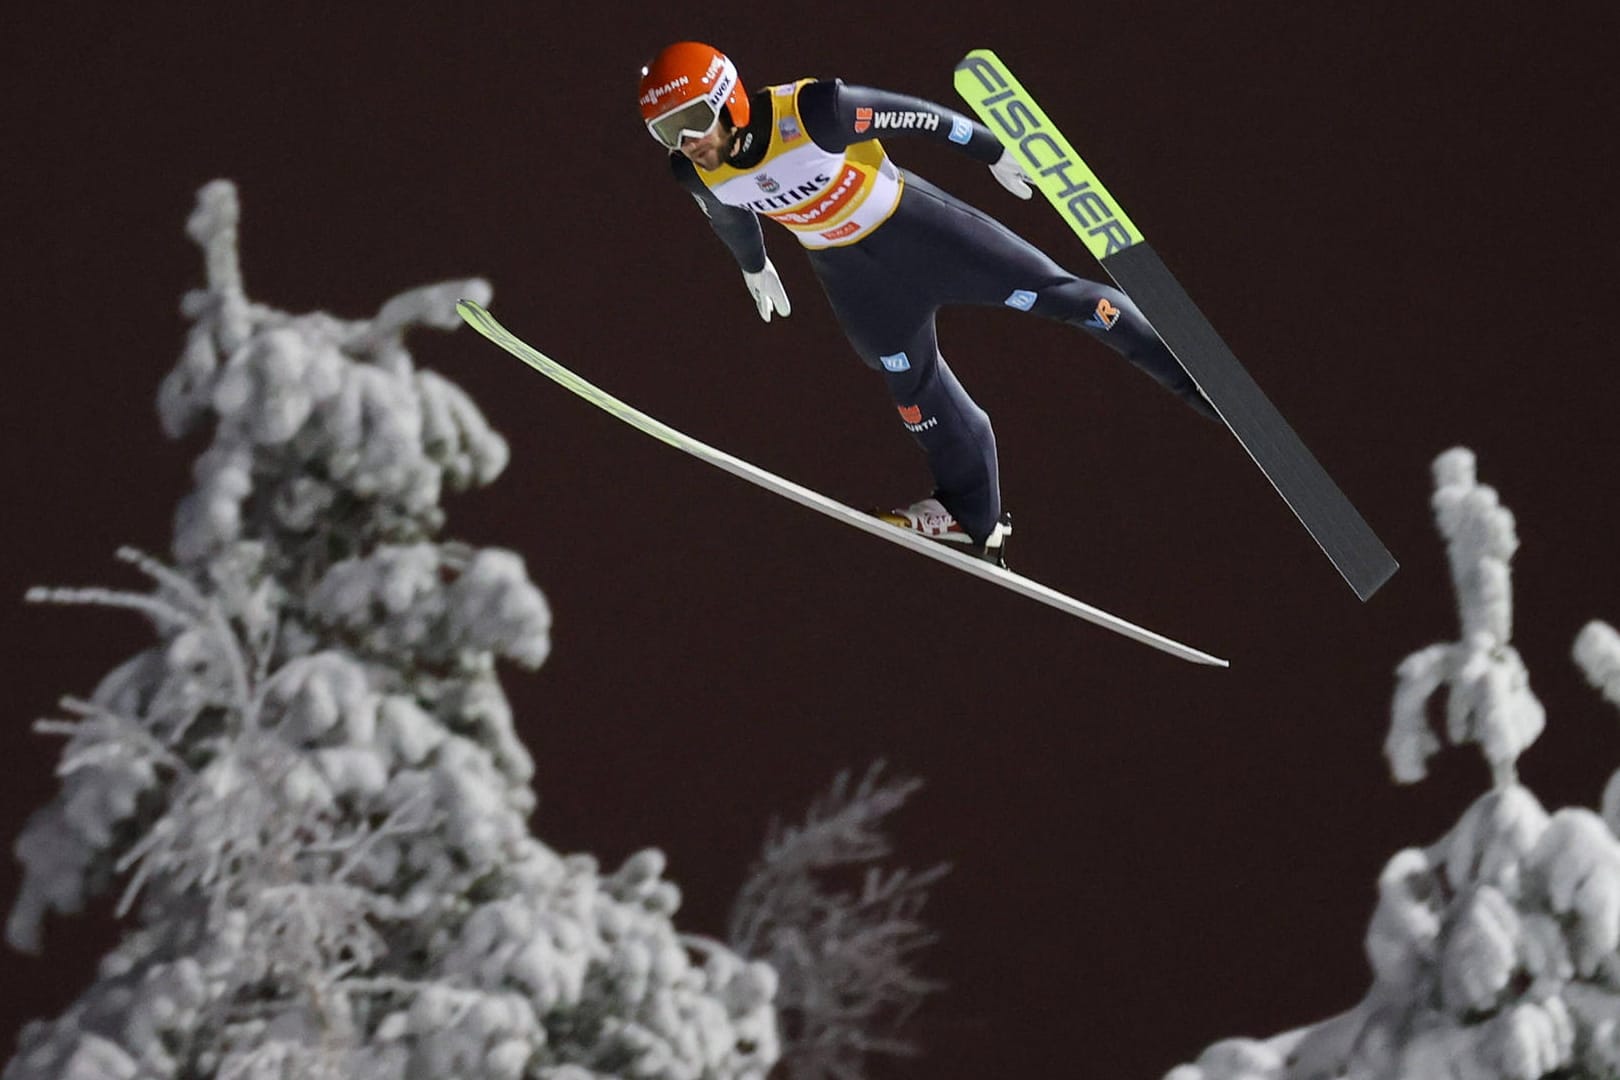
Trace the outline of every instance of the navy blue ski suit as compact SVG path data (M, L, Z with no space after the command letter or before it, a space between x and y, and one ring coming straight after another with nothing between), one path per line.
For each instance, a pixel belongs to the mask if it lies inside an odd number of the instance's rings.
M940 353L935 330L935 313L945 304L1004 305L1074 325L1115 350L1210 419L1218 415L1129 299L1120 290L1073 275L1001 223L907 170L901 170L903 189L895 212L868 234L847 245L809 250L810 263L844 332L865 364L882 374L903 421L927 457L937 497L976 542L982 543L1002 514L995 440L989 417L968 395ZM804 134L825 150L839 152L852 143L882 135L915 135L951 143L988 166L999 158L1003 148L986 126L971 122L971 138L961 141L967 118L924 99L822 79L803 86L797 101ZM689 159L672 152L671 165L677 179L702 204L713 227L745 272L758 272L767 261L758 218L751 210L723 203L707 188ZM750 97L751 125L738 133L729 165L744 170L761 161L776 134L767 87ZM933 116L938 122L879 130L869 123L874 112Z

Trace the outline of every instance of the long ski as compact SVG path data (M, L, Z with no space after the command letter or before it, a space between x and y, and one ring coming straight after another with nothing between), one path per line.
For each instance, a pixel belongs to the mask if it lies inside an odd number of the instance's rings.
M1038 582L891 525L684 434L625 403L562 366L504 328L484 307L471 301L460 300L456 312L481 335L557 383L629 425L699 459L835 519L1084 620L1187 661L1226 668L1229 662L1154 632L1068 596Z
M1118 285L1136 304L1168 348L1204 392L1231 431L1361 600L1367 600L1399 567L1397 562L1252 378L1120 206L1043 111L991 50L971 51L955 68L954 81L959 93L1021 163L1032 180Z

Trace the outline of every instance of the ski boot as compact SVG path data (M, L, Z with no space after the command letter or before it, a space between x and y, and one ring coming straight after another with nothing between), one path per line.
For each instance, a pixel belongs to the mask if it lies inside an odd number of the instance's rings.
M886 523L909 530L1007 570L1006 550L1007 540L1012 532L1011 516L1004 512L984 544L976 544L950 512L936 498L928 497L905 508L876 512L876 516Z

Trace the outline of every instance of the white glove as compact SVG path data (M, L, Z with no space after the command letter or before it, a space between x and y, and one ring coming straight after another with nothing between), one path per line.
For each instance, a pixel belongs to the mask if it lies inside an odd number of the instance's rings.
M768 259L760 272L743 272L745 283L756 304L761 319L769 323L773 312L785 317L791 313L791 307L780 278L772 262Z
M1010 150L1004 148L1000 158L989 167L993 176L1003 187L1021 199L1030 199L1032 194L1028 176L1019 164L1013 159Z

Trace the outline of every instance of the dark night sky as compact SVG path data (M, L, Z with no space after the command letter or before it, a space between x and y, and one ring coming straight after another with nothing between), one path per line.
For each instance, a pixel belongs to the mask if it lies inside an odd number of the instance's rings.
M930 909L943 934L929 970L951 984L921 1025L933 1056L907 1075L1090 1074L1152 1078L1228 1034L1269 1035L1349 1007L1368 984L1360 946L1379 868L1401 846L1435 840L1486 782L1474 751L1454 751L1414 790L1391 785L1380 753L1396 662L1455 629L1451 591L1428 507L1431 458L1464 443L1520 520L1516 639L1552 721L1522 771L1547 804L1594 804L1620 753L1616 714L1585 687L1567 652L1586 619L1620 620L1616 495L1615 223L1608 152L1617 116L1608 4L1532 22L1518 5L1277 4L1094 6L1039 2L939 6L926 15L831 7L516 4L392 5L209 5L45 6L3 15L7 359L3 631L9 670L4 839L53 792L56 745L27 726L149 640L130 615L23 605L27 584L143 584L111 556L122 542L162 553L195 447L165 441L151 403L184 338L179 295L202 282L201 256L182 231L199 185L227 176L242 193L242 265L253 300L362 318L400 289L452 277L488 276L498 317L572 368L683 430L859 507L916 498L928 481L877 380L849 352L791 239L767 234L795 307L787 322L759 322L734 267L639 126L633 96L639 65L667 39L703 37L730 51L749 85L830 74L956 104L950 69L970 47L994 47L1076 145L1405 567L1379 595L1360 605L1235 443L1078 333L1007 311L946 311L941 348L996 422L1020 571L1232 660L1230 672L1186 665L839 526L633 433L464 332L415 336L416 357L466 386L514 452L496 486L449 503L452 534L520 551L555 609L554 656L539 673L505 678L538 769L540 837L614 863L643 845L663 847L686 897L682 926L714 933L773 813L796 814L839 768L880 758L929 782L896 825L909 861L955 863ZM0 958L3 1058L23 1017L58 1013L87 981L109 932L102 916L52 924L46 959ZM980 166L941 147L890 140L896 159L992 212L1087 277L1102 273L1044 203L1012 200ZM10 906L18 872L5 861L0 901Z

